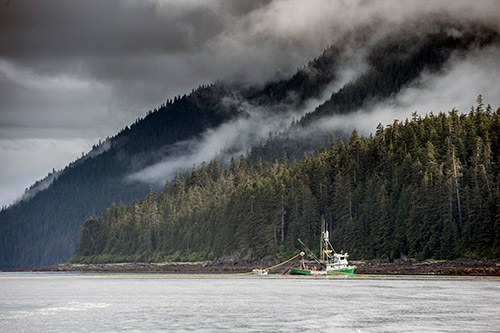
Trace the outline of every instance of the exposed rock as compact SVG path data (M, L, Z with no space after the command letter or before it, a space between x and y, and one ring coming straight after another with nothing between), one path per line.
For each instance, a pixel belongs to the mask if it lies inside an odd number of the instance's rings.
M218 259L212 262L200 262L140 263L87 264L61 264L42 268L9 270L10 272L21 271L54 271L63 272L67 271L78 272L111 272L115 273L130 272L162 272L191 273L228 273L249 272L254 268L260 269L274 265L279 262L272 260L252 263L246 260L239 260L239 254L233 254L226 258ZM351 262L356 268L355 274L387 274L410 275L452 275L471 276L475 275L486 276L500 276L500 263L485 261L458 260L456 261L428 261L424 262L404 261L389 262L369 261L355 261ZM286 264L272 271L272 273L283 273L290 265Z

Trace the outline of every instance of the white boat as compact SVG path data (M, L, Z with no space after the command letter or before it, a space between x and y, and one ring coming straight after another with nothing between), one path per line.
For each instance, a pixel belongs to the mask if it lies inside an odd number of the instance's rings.
M270 270L262 269L253 269L252 272L253 274L258 275L267 275L269 271Z

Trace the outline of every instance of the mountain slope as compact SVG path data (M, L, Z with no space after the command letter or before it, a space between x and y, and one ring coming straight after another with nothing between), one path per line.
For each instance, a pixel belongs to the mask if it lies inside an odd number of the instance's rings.
M298 238L313 246L317 244L321 215L325 218L330 230L331 240L337 250L348 250L355 259L391 258L396 259L406 256L419 259L453 259L465 255L492 258L500 257L500 155L492 153L500 151L500 109L493 113L490 107L484 109L479 98L479 105L467 115L459 115L455 109L448 114L431 115L404 123L397 122L380 129L373 138L361 138L355 130L348 142L332 142L331 149L319 152L292 165L285 158L273 164L266 162L253 165L243 158L232 162L228 170L213 161L189 173L186 178L179 176L158 195L151 190L147 197L128 206L121 205L108 207L100 217L87 220L82 230L81 241L71 261L79 263L99 263L128 261L211 260L230 254L239 259L256 260L296 254L301 247Z
M273 160L280 157L284 151L291 160L296 161L302 158L304 152L312 152L317 144L321 143L326 145L334 138L346 136L346 132L338 131L324 130L317 126L323 119L331 116L348 114L362 108L370 109L370 105L395 96L403 89L416 82L423 73L439 73L451 57L462 57L472 49L477 49L498 44L500 40L500 34L495 30L477 23L474 27L464 27L459 24L455 28L461 34L450 34L450 25L442 26L438 29L418 34L411 34L391 35L387 38L379 41L370 51L367 56L367 65L368 69L338 90L332 93L330 97L312 111L307 113L296 124L286 131L255 146L250 155L253 160ZM308 140L312 133L314 133L315 140Z
M140 119L57 174L48 187L0 212L0 268L43 266L63 261L70 257L76 246L83 221L93 215L98 215L113 202L130 202L145 195L150 183L157 189L168 179L173 177L176 168L186 171L193 165L220 155L223 161L230 159L230 153L252 151L250 157L254 160L275 160L287 152L291 160L296 161L316 145L342 133L327 132L316 129L315 123L334 114L347 114L372 101L389 98L416 80L423 72L440 70L453 55L496 43L499 33L482 25L433 25L433 29L388 33L381 37L375 32L371 35L364 30L331 46L319 57L298 70L294 75L256 86L223 82L200 87L187 96L178 97ZM343 82L340 73L359 50L367 70L352 65L356 73ZM290 127L290 119L299 119ZM201 145L209 140L214 144ZM209 155L199 153L209 150ZM273 136L266 140L270 131Z
M107 150L97 147L86 156L78 160L62 170L48 188L37 193L31 198L25 201L21 201L0 213L1 245L0 257L1 267L25 267L45 265L66 260L75 248L82 221L92 215L98 214L113 201L121 201L128 202L146 194L147 185L140 183L124 182L124 177L135 169L156 161L165 147L198 134L207 128L215 126L235 115L236 111L220 105L220 94L224 94L224 88L211 86L194 91L189 97L180 97L127 128L103 144Z
M148 166L159 162L166 158L175 156L187 148L185 143L198 138L204 133L236 118L249 116L238 105L237 99L243 94L248 95L247 100L262 104L280 104L278 111L291 102L284 99L294 94L295 87L305 85L301 82L313 83L303 68L290 81L282 80L272 83L263 89L274 93L258 93L263 88L243 88L237 85L220 82L193 90L192 94L177 97L123 130L114 137L97 146L88 154L54 175L50 175L40 183L51 183L44 190L35 191L40 185L35 186L23 200L0 212L0 268L29 267L49 265L67 260L76 247L81 225L89 216L100 214L102 210L113 202L123 201L127 203L146 194L149 183L130 181L129 176ZM314 83L315 90L321 90L322 86L333 79L332 71L327 67L334 66L334 54L330 52L332 59L324 60L325 55L309 65L324 73L324 83ZM189 161L190 164L202 161Z

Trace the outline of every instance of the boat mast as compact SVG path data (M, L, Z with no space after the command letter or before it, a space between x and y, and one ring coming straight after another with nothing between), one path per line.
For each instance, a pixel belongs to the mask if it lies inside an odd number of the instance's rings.
M322 217L322 225L321 240L320 245L321 257L321 261L324 262L328 262L331 257L331 253L335 254L336 253L334 249L329 240L329 234L324 217Z
M330 255L328 254L330 250L334 250L329 241L329 232L328 232L325 219L322 216L322 224L321 239L320 243L321 259L324 262L328 261L330 257Z
M324 240L325 222L324 218L322 215L321 226L321 232L320 249L320 257L322 262L325 262L325 255L324 250L326 250L323 245L324 244Z

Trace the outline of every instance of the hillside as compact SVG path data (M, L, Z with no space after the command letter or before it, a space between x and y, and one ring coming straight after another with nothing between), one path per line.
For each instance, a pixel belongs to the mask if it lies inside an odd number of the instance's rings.
M498 32L479 24L437 24L426 30L400 31L371 38L364 29L336 42L315 59L288 76L280 76L270 82L258 84L219 81L213 84L200 86L189 94L168 101L113 137L98 145L86 155L38 183L25 198L0 212L0 268L45 266L67 260L75 250L83 222L91 216L97 216L114 202L128 204L147 195L150 184L156 192L162 189L166 180L172 180L177 168L181 174L188 173L192 165L218 158L217 171L224 166L238 170L240 163L230 157L249 153L248 163L264 166L266 161L274 161L286 152L291 163L298 161L306 153L311 153L318 143L326 144L339 136L348 137L353 128L337 131L324 131L316 129L315 124L335 114L348 114L373 102L391 98L407 86L416 82L422 73L439 72L453 56L460 57L471 51L498 44ZM358 69L356 64L350 66L359 71L346 79L340 75L354 55L353 50L363 53L366 69ZM308 219L314 221L325 211L307 208ZM222 230L220 237L232 238L237 229ZM224 193L231 190L216 182L217 191ZM460 33L450 34L451 27ZM271 217L260 217L262 223ZM216 201L212 205L220 205L225 203ZM307 131L307 140L302 136Z
M245 100L259 104L279 105L274 111L279 112L287 105L296 104L295 100L285 100L285 96L291 96L296 88L315 85L313 95L334 78L331 70L335 65L335 52L331 51L308 64L324 74L324 82L313 82L303 67L289 81L281 79L270 83L265 87L245 88L239 85L221 82L196 88L188 95L180 96L168 101L113 137L98 145L87 154L69 165L63 170L52 173L32 186L21 200L0 212L0 268L35 267L66 261L73 252L77 244L81 225L90 216L99 214L113 202L130 202L145 195L150 184L161 187L156 180L133 181L129 177L147 167L170 157L175 158L190 148L189 143L202 139L202 134L234 119L248 117L248 111L241 107L240 95L244 92L248 95ZM188 161L187 165L201 161ZM265 91L273 91L273 97Z
M458 37L449 34L450 25L442 26L425 34L410 34L392 35L376 44L367 57L367 70L348 82L312 111L307 113L288 129L264 141L260 144L254 145L249 157L255 161L259 159L272 160L281 156L284 150L292 161L296 161L302 158L304 151L310 152L320 142L326 145L334 138L341 136L346 137L346 133L338 130L334 132L318 128L317 124L331 116L348 114L377 103L395 96L406 87L416 82L423 73L439 73L452 56L462 57L472 48L482 48L499 42L499 36L497 32L479 24L472 29L460 29L464 33ZM303 131L309 133L314 132L315 141L304 140Z
M319 219L324 216L330 230L330 238L336 249L348 251L354 259L390 258L451 259L466 256L481 258L500 258L500 108L494 113L489 105L485 109L479 96L477 107L466 114L459 114L457 110L423 117L415 114L412 120L378 127L375 137L363 138L354 130L349 142L333 141L329 149L320 148L310 157L306 157L296 164L290 164L286 157L275 163L265 162L254 164L244 158L234 159L228 169L214 161L200 166L185 176L179 175L158 194L151 189L146 198L129 205L113 205L105 210L101 216L87 219L82 230L80 243L71 261L79 263L94 263L144 261L212 260L230 255L237 259L255 260L277 256L288 257L300 249L297 237L312 246L316 245L320 226Z

